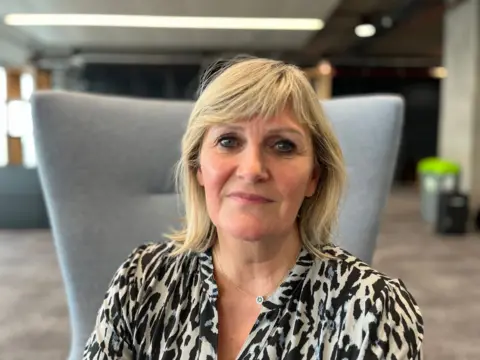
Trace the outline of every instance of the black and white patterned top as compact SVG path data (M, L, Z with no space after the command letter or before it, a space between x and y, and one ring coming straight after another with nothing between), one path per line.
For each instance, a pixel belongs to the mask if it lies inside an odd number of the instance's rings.
M419 308L402 282L388 277L374 270L345 251L333 245L322 246L322 252L332 255L335 259L320 259L312 257L305 249L301 250L296 263L281 286L263 303L261 312L237 358L243 360L305 359L324 360L356 359L373 360L383 359L394 360L422 360L423 322ZM127 359L158 360L175 359L190 360L217 359L218 315L216 308L218 289L214 278L211 250L201 254L191 253L174 257L168 256L174 247L172 243L144 245L136 249L116 272L98 314L95 328L86 345L83 357L88 360Z

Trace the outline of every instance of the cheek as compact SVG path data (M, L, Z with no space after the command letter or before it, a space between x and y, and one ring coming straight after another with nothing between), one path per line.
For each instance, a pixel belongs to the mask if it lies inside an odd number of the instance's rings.
M228 164L226 164L222 161L213 157L207 157L203 159L202 158L200 163L201 167L201 175L203 184L207 198L208 202L212 196L218 195L221 191L226 181L228 180L229 176Z
M288 199L295 202L299 201L303 201L308 186L309 186L311 177L310 175L310 171L305 169L306 168L299 167L295 168L291 168L285 171L277 177L277 184L280 190L284 195Z

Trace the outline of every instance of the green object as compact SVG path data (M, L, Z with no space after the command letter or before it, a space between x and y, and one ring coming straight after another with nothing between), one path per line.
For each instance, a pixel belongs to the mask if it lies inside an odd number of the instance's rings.
M422 174L434 174L438 175L451 174L460 174L460 165L451 161L439 158L431 157L420 160L417 167L417 171Z
M445 159L434 157L430 157L421 160L417 165L417 172L418 172L421 184L420 201L421 209L421 213L424 220L430 223L435 223L438 211L439 195L444 192L451 192L456 190L459 185L461 168L459 164Z

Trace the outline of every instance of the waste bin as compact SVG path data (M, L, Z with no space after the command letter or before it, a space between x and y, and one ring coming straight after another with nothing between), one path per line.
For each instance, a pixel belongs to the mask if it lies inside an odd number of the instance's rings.
M437 234L446 235L452 234L455 235L466 234L467 232L469 215L469 200L467 195L456 191L451 192L442 192L439 194L438 203L437 216L434 228Z
M432 157L430 158L425 158L418 163L417 170L420 176L421 198L421 214L423 219L430 223L435 223L438 211L438 201L440 193L445 192L452 192L458 190L460 174L460 166L454 162L439 158Z

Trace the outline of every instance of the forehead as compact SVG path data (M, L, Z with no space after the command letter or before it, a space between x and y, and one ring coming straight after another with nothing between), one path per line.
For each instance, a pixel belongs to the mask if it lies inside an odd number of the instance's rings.
M255 116L248 119L234 119L220 123L215 124L214 127L222 128L227 127L232 128L236 128L240 130L254 130L260 132L279 129L292 129L306 134L308 131L307 127L299 122L291 111L285 110L271 117Z

